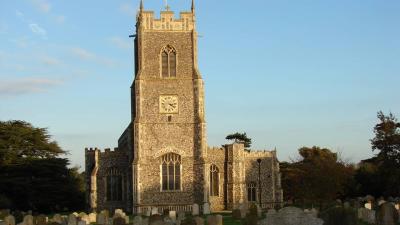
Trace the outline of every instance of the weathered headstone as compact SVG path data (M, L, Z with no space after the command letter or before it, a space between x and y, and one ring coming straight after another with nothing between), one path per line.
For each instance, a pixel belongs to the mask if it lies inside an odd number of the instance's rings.
M241 213L241 218L245 218L248 211L248 205L246 203L242 203L239 205L239 209Z
M126 220L124 218L120 217L115 217L113 220L113 225L125 225L126 224Z
M298 208L294 207L287 207L280 210L276 213L272 211L268 211L267 216L266 218L260 221L259 220L259 225L321 225L325 222L324 221L311 215L310 213L306 213L302 210Z
M48 222L48 217L45 217L47 216L40 214L42 215L37 216L35 219L35 224L38 225L46 225Z
M32 215L26 215L25 217L24 215L23 224L26 225L34 225L34 219Z
M63 220L60 214L55 214L51 220L53 222L55 222L61 224L63 223Z
M222 215L215 215L216 219L217 225L223 225L223 219Z
M102 212L96 216L96 223L99 225L107 225L108 221L108 215L105 213Z
M110 215L109 211L107 210L102 210L100 213L104 215L108 218Z
M196 224L197 225L204 225L204 221L205 222L203 218L198 216L196 216L195 218L194 216L194 220Z
M135 216L133 220L133 225L142 225L143 221L143 218L142 217L138 215L139 216Z
M158 215L159 214L158 209L157 207L152 207L151 211L151 215Z
M68 225L77 225L77 216L73 213L69 215L68 218Z
M176 220L176 211L169 211L169 216L174 223Z
M5 217L4 220L4 221L6 225L14 225L16 224L15 217L11 215L9 215Z
M210 214L210 204L206 202L206 203L203 204L203 214L206 215Z
M185 219L185 212L181 211L178 212L177 220L181 221Z
M380 205L378 210L376 214L376 224L379 225L395 225L398 221L399 216L397 211L394 206L394 205L388 202L385 202Z
M195 216L199 215L199 205L195 203L195 204L192 205L192 215Z
M83 221L87 224L86 225L90 224L90 220L88 215L84 214L79 214L82 215L77 218L79 218L78 221Z
M367 223L371 224L375 224L375 212L374 210L370 210L366 208L359 208L357 211L358 215L358 219L359 219Z
M207 225L217 225L217 220L216 216L212 215L208 215L210 216L207 216Z
M96 223L97 219L96 221L97 217L97 214L92 212L92 214L91 212L88 216L89 218L89 222L92 223Z
M364 204L364 207L371 210L372 208L372 203L370 202L368 202Z

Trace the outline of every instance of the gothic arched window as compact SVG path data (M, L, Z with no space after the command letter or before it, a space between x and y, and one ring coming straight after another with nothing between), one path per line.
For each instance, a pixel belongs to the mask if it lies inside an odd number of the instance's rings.
M173 191L180 190L181 188L181 156L177 154L173 153L169 153L164 155L161 157L161 173L162 177L161 182L161 187L163 191Z
M210 196L218 196L219 194L219 170L217 166L213 164L210 167Z
M177 57L176 52L174 48L168 45L162 49L161 54L161 76L165 78L172 77L176 77L176 71Z
M116 168L111 168L107 171L106 178L106 192L107 200L110 201L122 201L122 190L123 192L122 176L121 172Z
M253 201L254 203L256 200L256 188L257 186L255 182L250 182L247 186L248 200L249 202Z

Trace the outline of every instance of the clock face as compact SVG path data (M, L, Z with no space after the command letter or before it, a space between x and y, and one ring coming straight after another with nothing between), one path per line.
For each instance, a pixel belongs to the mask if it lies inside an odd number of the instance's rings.
M160 96L159 101L160 114L161 113L178 113L178 97L173 95L170 95L166 96Z

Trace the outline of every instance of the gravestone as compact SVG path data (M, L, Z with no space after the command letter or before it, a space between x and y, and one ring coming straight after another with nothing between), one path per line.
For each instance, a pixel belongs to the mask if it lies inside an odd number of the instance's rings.
M125 218L120 217L117 217L113 218L113 225L125 225L126 223L126 222Z
M95 213L90 213L88 216L90 224L91 223L96 223L97 219L97 214Z
M318 217L318 210L315 208L313 208L310 210L310 214L315 217Z
M104 215L108 218L110 215L109 211L107 210L102 210L100 213Z
M44 215L40 214L42 215L37 216L35 219L35 224L38 225L46 225L48 222L48 218Z
M135 216L133 221L133 225L142 225L143 221L142 217L138 215L139 216Z
M181 221L185 219L185 212L179 211L181 212L178 212L177 220Z
M376 224L379 225L395 225L398 221L399 216L398 213L393 204L389 203L390 202L385 202L380 205L376 214Z
M79 214L82 216L78 217L79 222L80 221L84 221L86 225L90 224L90 220L88 215L84 214Z
M375 212L374 210L370 210L366 208L360 208L357 210L358 218L359 219L367 223L371 224L375 224Z
M192 205L192 215L195 216L199 215L199 205L195 203L195 204Z
M262 220L257 224L262 225L321 225L325 222L324 221L320 219L315 217L309 213L306 213L302 210L298 208L294 207L287 207L282 209L275 213L268 211L267 216L265 219Z
M223 225L223 219L222 215L215 215L217 224L215 225Z
M81 220L77 222L77 225L87 225L86 222L86 221Z
M84 212L82 212L78 214L78 217L82 218L83 217L87 216L88 215Z
M239 206L239 209L241 214L241 218L245 218L248 210L248 208L247 204L243 203L242 202Z
M123 210L121 209L115 209L114 212L114 218L115 216L116 215L124 215L125 214Z
M364 207L370 210L372 209L372 203L370 202L368 202L364 204Z
M210 207L209 202L208 204L207 202L203 204L203 214L206 215L210 214Z
M195 218L194 216L194 220L196 224L197 225L204 225L204 218L197 216Z
M151 210L151 215L158 215L159 213L158 212L158 208L156 207L152 207Z
M5 225L14 225L16 224L15 217L11 215L9 215L5 217L4 220Z
M108 214L107 216L105 212L104 215L102 211L101 213L96 216L96 223L99 225L107 225L108 219Z
M70 214L68 217L68 225L77 225L77 216L74 214ZM25 225L27 225L26 223Z
M173 222L176 222L176 211L169 211L169 216Z
M55 214L51 220L53 222L55 222L61 224L63 223L63 220L60 214Z
M26 215L25 217L24 215L23 224L26 225L34 225L34 219L32 215Z
M217 220L216 216L212 215L208 215L210 216L207 216L207 225L217 225Z

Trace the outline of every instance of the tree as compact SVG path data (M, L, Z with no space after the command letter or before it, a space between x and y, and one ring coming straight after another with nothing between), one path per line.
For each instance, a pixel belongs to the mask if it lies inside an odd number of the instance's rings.
M30 124L23 121L14 120L12 121L0 121L0 164L4 165L23 158L50 158L58 156L65 153L58 145L55 141L50 140L51 137L48 133L47 128L35 128Z
M379 123L375 125L374 130L375 137L371 141L373 151L375 150L379 151L378 155L378 159L382 160L385 164L395 166L397 167L400 166L400 124L395 116L391 112L388 116L384 115L382 111L379 111L377 116L380 121Z
M303 147L299 149L299 153L302 158L300 160L290 163L282 163L281 173L282 171L282 184L285 194L293 200L300 199L307 202L318 203L328 202L344 195L346 190L346 184L353 178L353 170L338 159L337 153L334 153L328 149L314 146L312 147Z
M58 145L55 141L50 140L51 137L46 128L37 128L26 122L22 121L0 121L0 207L5 206L12 209L27 210L31 209L40 212L50 212L59 211L65 208L72 210L81 210L84 205L84 182L82 174L78 173L78 168L68 168L69 163L68 159L59 158L60 155L65 153Z
M237 132L226 136L227 141L228 140L232 140L236 143L243 143L245 148L250 148L252 143L251 138L248 138L246 132L242 133Z

